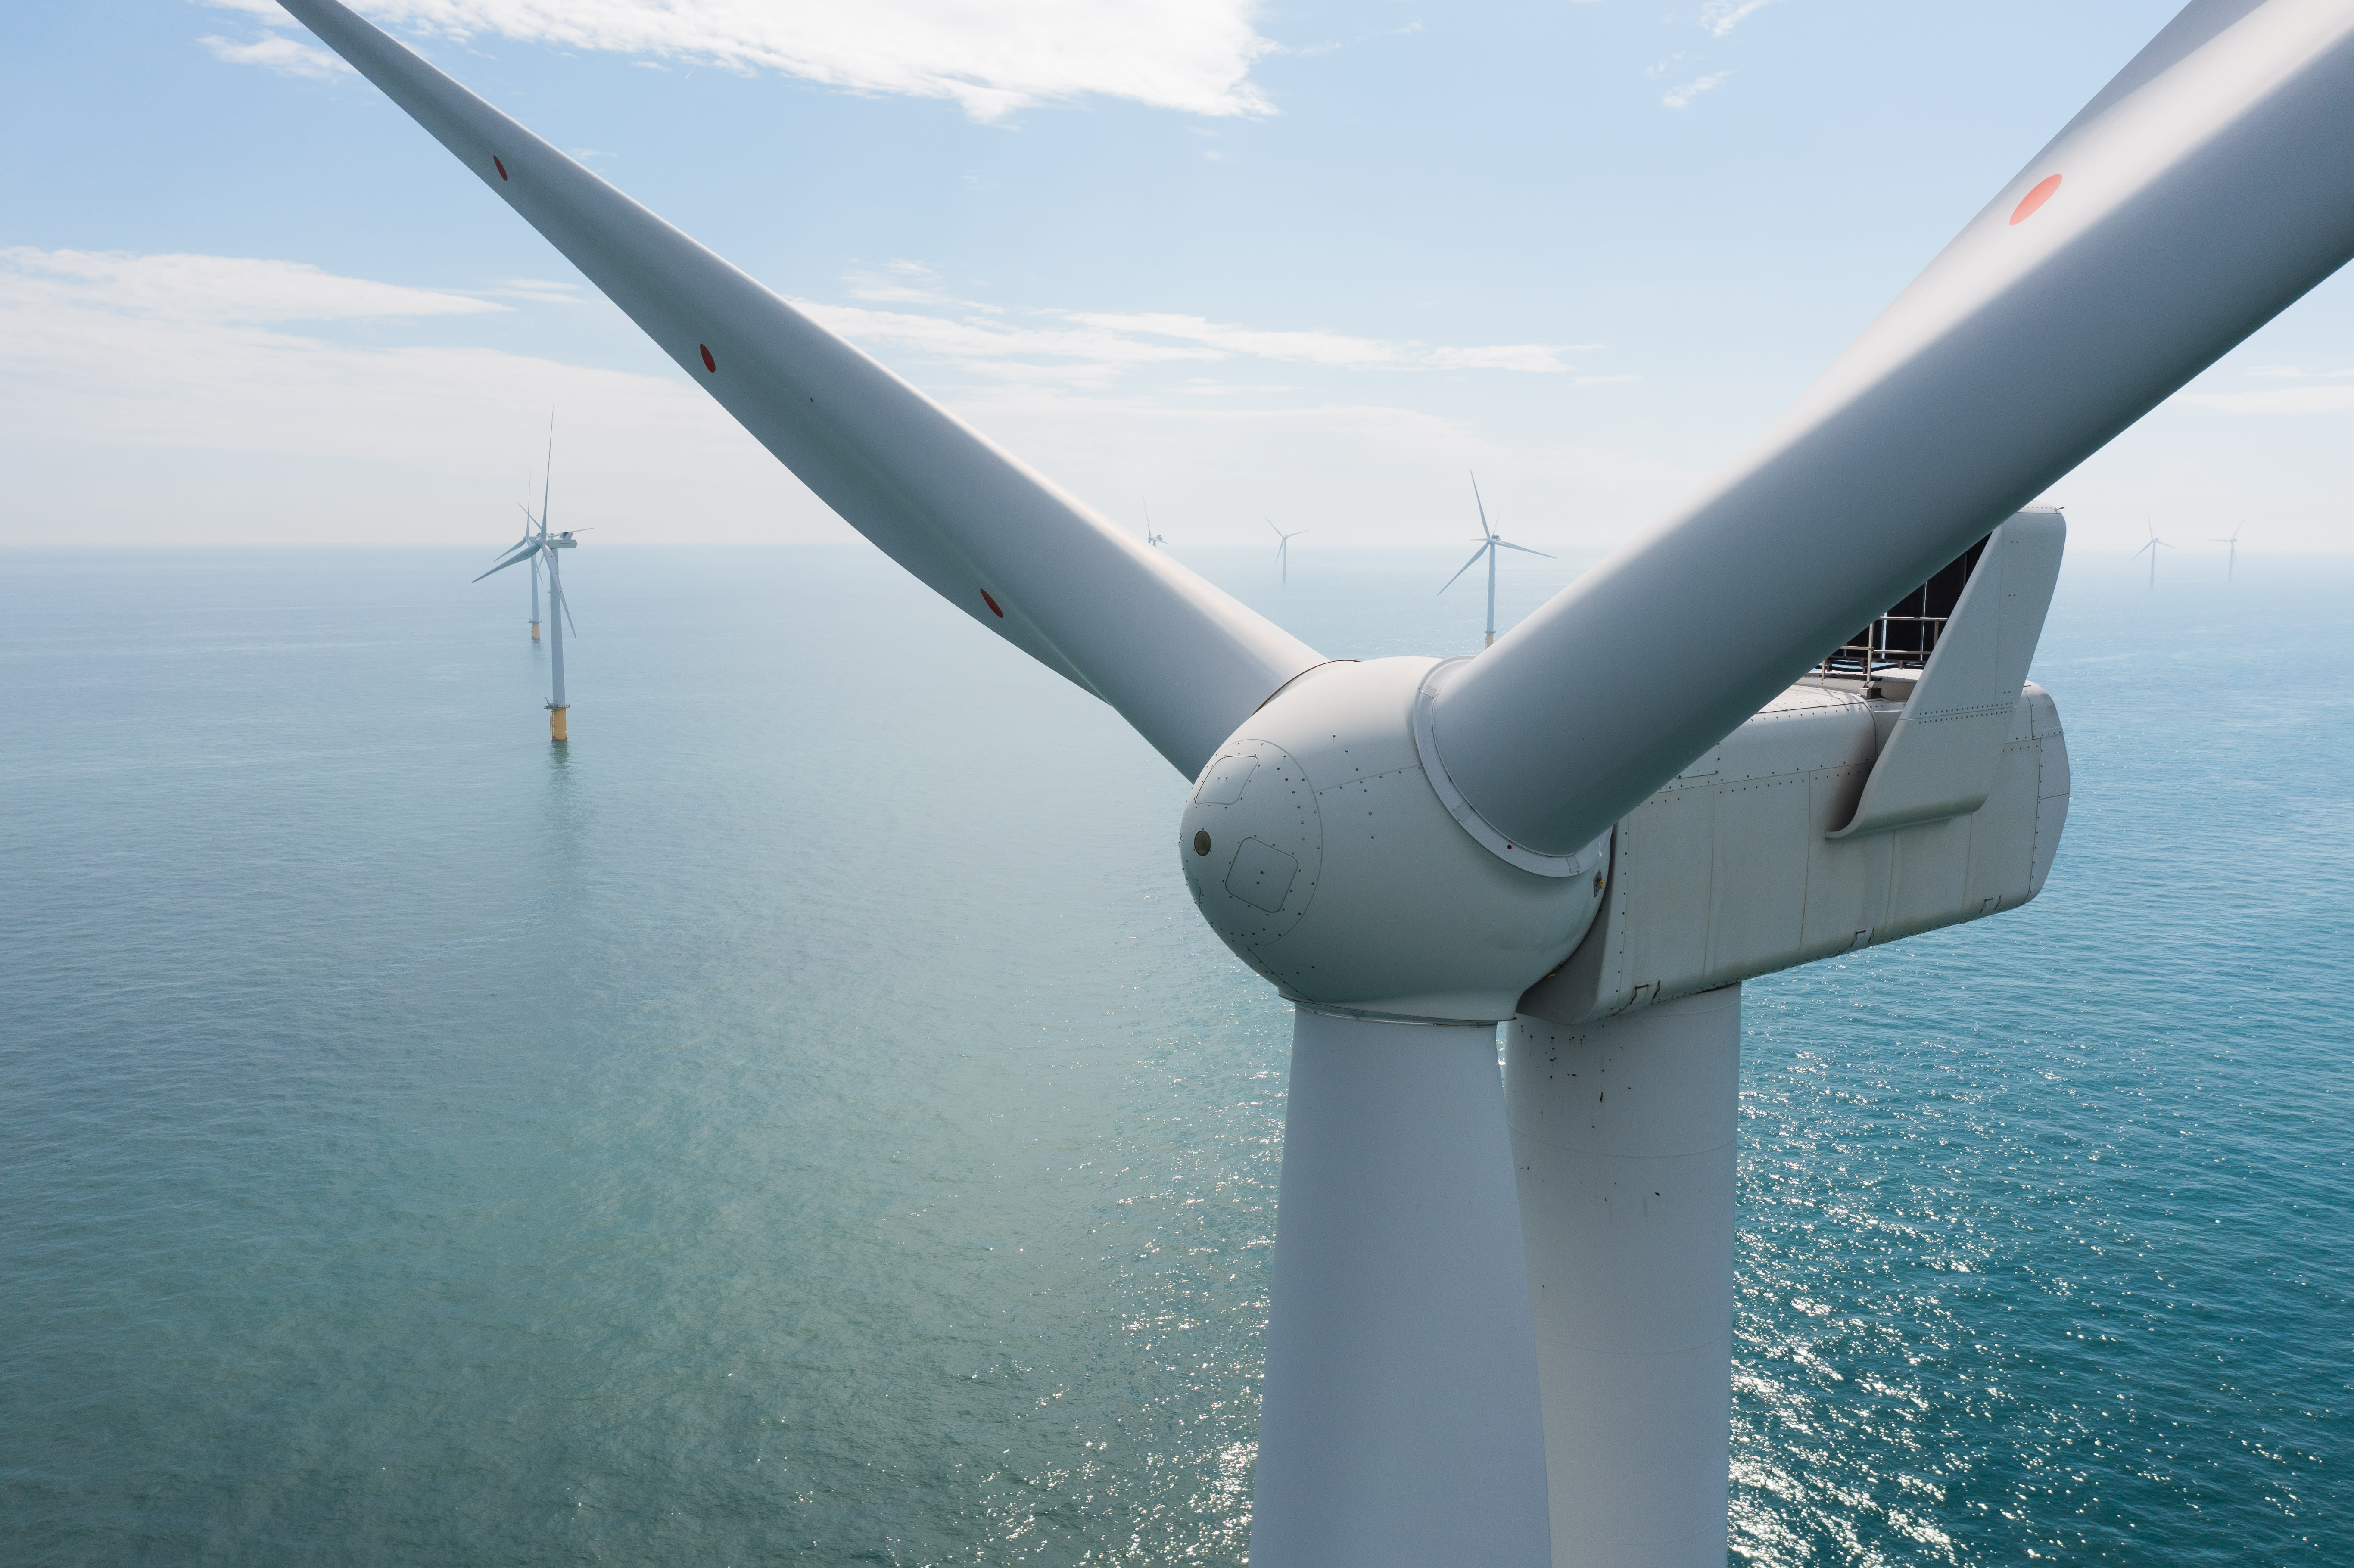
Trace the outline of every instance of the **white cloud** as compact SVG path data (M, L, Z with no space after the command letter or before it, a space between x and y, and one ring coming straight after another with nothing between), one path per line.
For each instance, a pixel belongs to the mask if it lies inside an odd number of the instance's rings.
M1283 52L1303 58L1318 58L1375 40L1416 36L1425 32L1424 23L1417 19L1402 26L1359 36L1352 40L1330 40L1288 47ZM1574 4L1592 3L1592 0L1570 0Z
M260 259L0 249L0 468L11 475L0 544L316 542L322 496L335 496L333 526L385 543L475 540L505 528L525 467L557 410L559 497L574 524L610 527L617 539L847 539L847 531L695 387L645 349L643 375L417 337L467 329L486 312L611 310L574 284L511 278L488 288L514 302L337 275L295 262ZM1146 494L1196 543L1246 531L1253 505L1328 519L1360 542L1417 538L1464 462L1587 494L1663 491L1659 478L1609 455L1508 450L1481 430L1457 391L1413 408L1416 376L1447 367L1544 369L1569 349L1531 344L1451 351L1331 332L1244 328L1187 314L1016 311L991 316L956 302L926 310L810 302L812 316L885 355L947 405L1080 494L1116 510ZM917 263L873 270L916 291L938 284ZM409 322L397 346L345 324ZM1366 372L1380 372L1381 399L1363 395Z
M1220 358L1221 355L1204 348L1152 342L1085 325L1080 327L1011 325L993 321L878 310L797 299L792 303L830 330L870 349L885 345L953 363L992 378L1013 381L1052 380L1085 387L1108 386L1124 370L1149 364Z
M2174 400L2181 404L2234 413L2275 413L2291 414L2338 412L2354 408L2354 385L2340 384L2332 386L2302 386L2255 392L2227 394L2181 394Z
M1664 95L1660 101L1663 106L1675 110L1681 110L1686 107L1698 96L1717 87L1731 74L1729 69L1702 76Z
M2242 373L2249 377L2265 379L2303 379L2309 376L2326 379L2354 377L2354 369L2310 372L2301 366L2284 364L2268 364L2250 367Z
M324 49L273 32L254 42L241 43L216 36L206 36L197 40L219 59L231 64L256 65L285 75L326 79L341 74L352 74L351 69L340 58Z
M1075 397L1058 388L1022 387L1003 389L982 399L981 407L1029 416L1049 412L1065 418L1102 425L1116 420L1149 420L1182 426L1246 428L1264 439L1284 440L1279 432L1305 425L1366 437L1384 444L1404 444L1426 450L1494 455L1496 449L1462 420L1393 406L1346 402L1321 403L1268 409L1193 407L1161 408L1142 400Z
M875 268L853 271L844 277L853 297L874 302L949 305L993 312L998 308L953 298L947 292L931 267L910 260L894 260Z
M1442 369L1495 369L1531 373L1560 373L1567 369L1554 347L1542 344L1513 344L1463 348L1440 348L1432 352L1429 362Z
M990 121L1028 105L1101 94L1203 115L1259 114L1270 107L1247 77L1255 61L1276 47L1255 29L1255 0L375 0L365 7L374 20L462 41L482 33L575 49L592 49L747 70L769 69L861 92L897 93L953 100L976 120Z
M23 309L46 300L129 314L234 323L335 321L471 314L505 311L506 306L469 295L414 288L330 274L312 266L281 260L166 253L151 254L0 248L0 297Z
M1753 14L1775 0L1708 0L1702 8L1701 24L1709 30L1712 37L1723 37Z
M937 307L939 313L797 300L795 305L833 331L869 348L887 347L951 363L983 377L1016 384L1058 383L1076 387L1108 387L1129 372L1152 366L1252 359L1343 371L1426 368L1547 374L1565 372L1564 345L1515 344L1436 348L1320 330L1252 328L1182 313L1029 311L1014 321L1005 308L948 297L928 267L904 260L847 277L853 298L882 304Z
M680 498L732 491L721 524L752 514L770 538L798 488L704 397L679 379L583 368L476 346L355 344L288 323L440 317L510 309L465 295L337 276L300 263L236 258L20 250L0 250L0 463L12 476L0 543L318 540L322 495L334 495L333 526L387 544L466 538L506 529L526 456L557 409L559 480L568 468L577 522L626 523L637 539L710 521L680 517ZM803 537L830 535L805 495Z
M553 303L577 306L587 304L591 297L578 284L567 281L533 279L509 279L501 281L488 291L503 296L539 303Z
M1070 319L1113 333L1172 339L1203 345L1220 355L1243 355L1276 360L1347 368L1360 368L1398 363L1409 353L1400 345L1323 331L1265 330L1215 323L1200 317L1163 313L1073 313Z

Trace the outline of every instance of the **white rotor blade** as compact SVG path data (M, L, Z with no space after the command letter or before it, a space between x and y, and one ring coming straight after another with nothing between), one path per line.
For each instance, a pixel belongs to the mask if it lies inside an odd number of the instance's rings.
M1532 548L1512 544L1499 537L1492 542L1500 547L1538 556L1550 559L1555 557L1545 552L1535 551Z
M567 257L837 514L952 604L1112 705L1189 779L1234 727L1290 678L1322 661L1317 652L1164 556L1133 540L783 301L478 99L334 0L281 0L286 9L398 104Z
M1489 551L1490 546L1484 544L1474 554L1472 557L1450 577L1438 592L1442 594L1457 580L1474 565Z
M2183 12L1980 213L1761 443L1691 503L1633 541L1467 664L1435 699L1436 749L1454 785L1497 832L1537 850L1566 853L1587 842L1909 588L1917 586L2354 255L2354 2L2347 0L2200 0Z
M477 582L507 567L534 557L542 546L535 538L527 542L527 547L511 547L514 552L500 561L488 570L471 581Z

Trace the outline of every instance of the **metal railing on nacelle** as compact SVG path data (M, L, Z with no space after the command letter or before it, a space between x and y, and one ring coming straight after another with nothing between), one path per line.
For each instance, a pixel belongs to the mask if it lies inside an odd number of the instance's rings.
M1956 558L1897 601L1888 610L1823 657L1813 674L1815 683L1852 683L1870 688L1883 671L1917 671L1926 665L1988 542L1983 537Z

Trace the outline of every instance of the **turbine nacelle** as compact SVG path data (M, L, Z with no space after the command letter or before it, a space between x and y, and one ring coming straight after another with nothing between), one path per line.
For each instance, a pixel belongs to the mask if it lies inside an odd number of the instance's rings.
M1416 721L1440 661L1425 657L1325 663L1291 683L1238 727L1200 774L1181 819L1180 856L1196 906L1230 949L1297 1003L1336 1012L1435 1022L1489 1022L1512 1016L1519 996L1576 948L1601 905L1608 835L1572 856L1538 856L1500 842L1491 849L1450 808L1451 787L1434 779Z

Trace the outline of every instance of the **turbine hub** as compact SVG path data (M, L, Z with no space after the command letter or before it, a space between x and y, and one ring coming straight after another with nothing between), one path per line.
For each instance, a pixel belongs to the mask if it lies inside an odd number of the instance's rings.
M1435 788L1414 734L1417 694L1436 659L1404 658L1321 665L1284 688L1224 743L1198 778L1180 823L1180 857L1196 905L1228 947L1293 1001L1332 1011L1445 1022L1490 1022L1512 1016L1522 992L1554 968L1578 943L1600 906L1606 836L1573 857L1545 857L1542 874L1476 840Z

